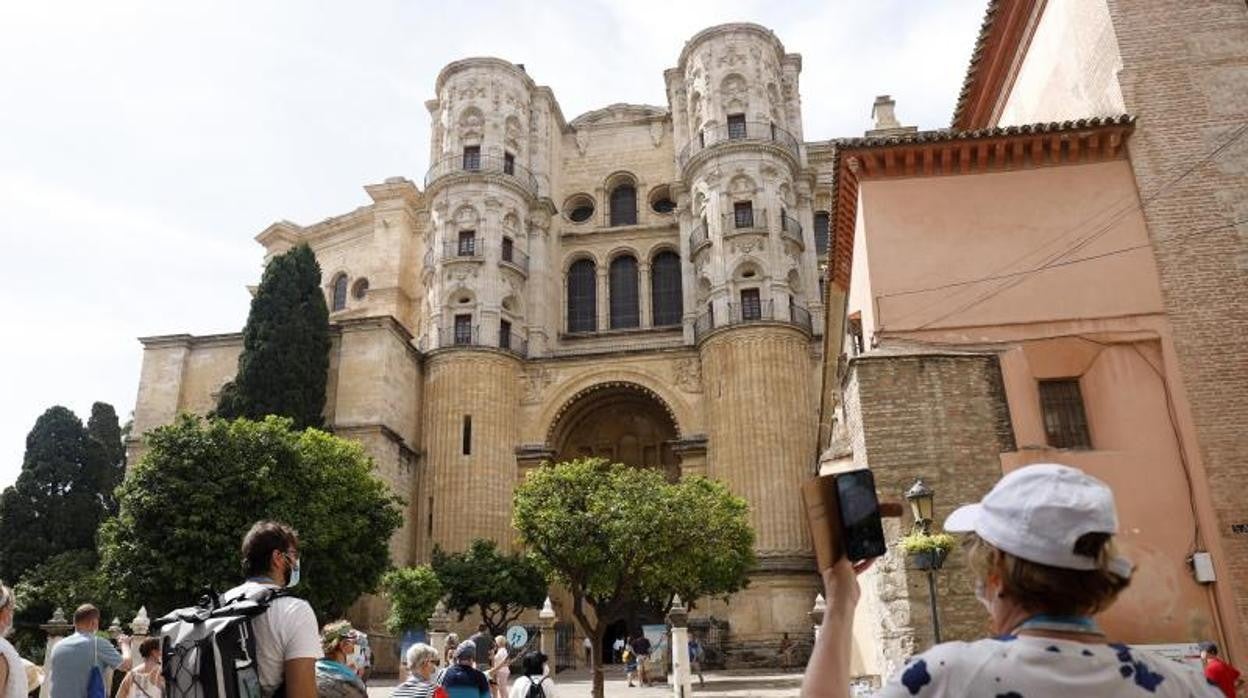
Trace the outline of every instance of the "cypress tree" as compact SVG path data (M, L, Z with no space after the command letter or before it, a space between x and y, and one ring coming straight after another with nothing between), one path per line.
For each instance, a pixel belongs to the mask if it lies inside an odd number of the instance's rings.
M118 512L114 492L123 479L126 462L125 446L121 427L115 409L109 403L95 402L92 406L91 415L87 423L87 431L94 445L101 450L102 456L99 460L100 470L96 473L98 490L108 515L114 515Z
M94 548L96 531L106 511L100 493L100 473L106 469L107 461L104 450L94 443L78 417L66 407L54 406L41 415L28 435L22 469L16 483L0 494L0 577L11 583L50 557L71 550Z
M250 308L236 378L222 389L216 415L229 419L241 417L260 419L269 414L291 418L295 429L320 426L324 409L329 347L328 311L321 288L321 270L311 249L305 244L273 258L267 266Z

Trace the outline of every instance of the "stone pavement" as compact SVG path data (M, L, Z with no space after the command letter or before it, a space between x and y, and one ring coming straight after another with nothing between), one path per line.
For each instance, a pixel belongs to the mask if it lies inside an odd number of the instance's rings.
M693 694L714 698L796 698L799 694L801 675L799 671L785 672L751 671L712 671L704 673L706 683L700 686L694 677ZM667 698L674 696L671 687L664 684L642 688L638 687L628 688L617 667L608 667L605 683L605 694L607 698ZM556 686L559 698L583 698L591 695L591 682L588 672L581 670L560 672L555 678ZM392 679L377 679L369 683L369 698L388 698L396 681Z

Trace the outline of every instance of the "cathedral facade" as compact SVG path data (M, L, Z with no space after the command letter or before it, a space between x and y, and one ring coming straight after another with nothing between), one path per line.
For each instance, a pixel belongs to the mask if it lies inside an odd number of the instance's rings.
M494 58L460 59L441 70L427 106L432 117L430 168L420 183L399 177L365 187L372 203L313 225L278 222L257 235L267 258L307 242L320 262L334 331L325 422L335 433L364 442L381 476L407 503L404 525L391 541L392 561L399 566L427 561L434 546L461 551L476 537L514 546L510 504L517 482L542 462L590 455L662 470L674 478L694 474L718 478L749 502L759 564L748 588L727 601L704 602L693 612L726 627L726 648L744 659L774 655L783 633L809 641L809 613L819 588L798 488L816 462L825 319L822 261L828 242L832 149L804 141L799 93L800 56L788 52L772 32L755 24L729 24L706 29L689 40L665 79L666 106L616 104L566 120L551 89L537 84L523 66ZM136 435L172 420L178 412L207 412L235 371L242 335L147 337L134 426ZM357 609L371 630L381 631L382 609L366 602Z

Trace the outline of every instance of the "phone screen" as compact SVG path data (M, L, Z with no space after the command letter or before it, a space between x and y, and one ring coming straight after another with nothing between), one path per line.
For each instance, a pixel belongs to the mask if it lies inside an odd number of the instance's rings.
M885 555L886 548L873 476L869 468L840 474L836 478L845 552L847 558L853 562Z

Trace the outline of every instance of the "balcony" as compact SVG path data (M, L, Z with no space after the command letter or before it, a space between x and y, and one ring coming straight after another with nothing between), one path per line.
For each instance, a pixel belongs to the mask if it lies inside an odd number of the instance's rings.
M696 253L702 246L711 244L706 223L704 219L699 221L690 234L689 240L690 254Z
M716 125L705 128L698 132L690 142L686 144L677 157L679 168L683 170L692 158L703 151L724 143L735 142L751 142L775 145L787 151L796 161L800 161L800 152L798 140L784 129L769 122L739 122L728 125Z
M760 322L793 324L803 329L809 334L813 334L812 317L808 310L795 304L790 304L785 312L777 314L774 300L767 300L757 303L742 304L736 303L729 303L724 317L718 317L709 310L705 311L695 320L694 329L695 342L700 342L713 330L736 325Z
M768 229L766 209L750 209L737 210L724 214L722 231L725 236L730 236L737 233L766 233Z
M800 223L795 219L782 212L781 221L781 233L783 237L793 240L797 243L804 249L803 229Z
M459 261L478 262L483 261L484 253L483 240L474 237L444 242L441 249L440 261L444 262Z
M529 256L521 250L517 249L513 246L504 245L501 250L500 265L512 267L527 277L530 267Z
M432 165L428 171L424 180L426 192L436 182L444 178L460 175L496 175L510 178L531 196L536 196L538 188L536 178L527 168L515 163L513 159L482 154L473 156L457 154L442 159Z
M436 342L431 341L429 337L422 338L417 347L422 351L460 347L476 347L500 349L522 358L527 357L528 344L527 339L513 332L500 333L496 344L483 342L479 325L456 325L449 324L441 326Z

